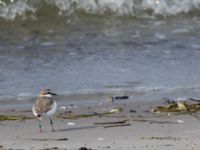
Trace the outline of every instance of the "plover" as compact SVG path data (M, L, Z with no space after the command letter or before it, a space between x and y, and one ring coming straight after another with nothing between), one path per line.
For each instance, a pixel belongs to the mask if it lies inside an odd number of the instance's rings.
M53 100L52 96L57 94L53 93L52 93L50 89L44 89L42 90L41 90L38 98L32 108L32 111L35 116L38 117L39 123L39 131L42 132L42 123L41 125L42 116L45 116L49 118L52 131L56 131L54 129L52 118L51 118L54 113L55 113L57 108L57 104L55 100Z

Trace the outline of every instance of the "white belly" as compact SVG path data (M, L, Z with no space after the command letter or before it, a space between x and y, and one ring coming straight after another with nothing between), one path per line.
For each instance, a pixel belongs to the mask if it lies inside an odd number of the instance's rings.
M52 116L56 111L57 109L57 103L54 101L53 105L51 111L50 109L47 113L43 114L46 115L48 117Z

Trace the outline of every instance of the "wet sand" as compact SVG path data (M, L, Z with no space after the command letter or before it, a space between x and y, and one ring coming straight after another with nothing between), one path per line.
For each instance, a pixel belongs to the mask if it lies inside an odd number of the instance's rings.
M0 121L0 144L3 150L11 148L16 149L34 150L43 149L58 149L77 150L81 147L86 147L93 150L126 150L130 149L141 150L173 150L183 149L190 150L197 150L200 146L199 140L200 138L200 132L199 119L189 114L173 115L152 113L150 110L161 104L156 102L152 103L136 103L128 101L120 101L122 102L91 104L93 105L65 105L66 109L59 110L55 116L54 121L56 132L51 132L50 124L48 119L43 119L43 128L44 132L40 133L38 131L38 123L36 119L26 119L15 121ZM22 110L2 110L0 115L20 115L33 117L31 110ZM118 112L115 108L120 108ZM112 110L114 112L107 114Z

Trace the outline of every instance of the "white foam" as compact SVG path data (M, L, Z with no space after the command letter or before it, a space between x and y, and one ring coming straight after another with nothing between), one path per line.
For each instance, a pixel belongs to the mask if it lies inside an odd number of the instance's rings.
M175 0L140 0L142 1L134 0L70 0L72 1L66 0L46 0L47 5L42 5L43 1L30 0L28 1L24 0L20 0L16 1L12 0L9 2L5 0L0 0L0 16L7 19L13 19L19 15L21 16L26 15L27 12L32 12L33 14L40 9L44 9L41 6L47 7L51 5L57 6L60 12L54 12L60 15L70 15L77 11L82 11L86 13L93 14L104 14L109 11L117 15L122 16L126 15L137 16L159 15L164 16L169 16L178 14L183 13L187 13L192 10L200 7L200 0L191 0L193 1L183 0L179 1ZM149 9L152 14L149 14Z
M7 4L1 0L0 3L0 16L7 19L12 20L17 16L19 15L20 16L27 14L25 13L29 11L35 13L36 9L29 5L27 2L23 1L18 1L8 4Z

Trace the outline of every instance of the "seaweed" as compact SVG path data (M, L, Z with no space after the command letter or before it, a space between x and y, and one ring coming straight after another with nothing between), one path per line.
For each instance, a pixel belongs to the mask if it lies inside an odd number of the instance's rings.
M198 111L200 111L200 101L196 100L190 98L190 99L187 100L192 100L197 102L199 103L189 103L185 101L181 102L176 102L171 100L171 102L168 98L168 102L167 104L169 105L165 106L158 106L154 109L151 111L159 113L163 112L166 113L190 113L188 114L194 113Z
M62 119L76 119L85 118L89 118L97 116L107 115L111 113L105 113L99 114L93 113L95 114L82 114L78 115L74 114L66 114L68 115L61 113L58 115L57 114L57 118Z
M32 117L24 116L10 116L0 115L0 121L11 121L20 120L33 119Z

